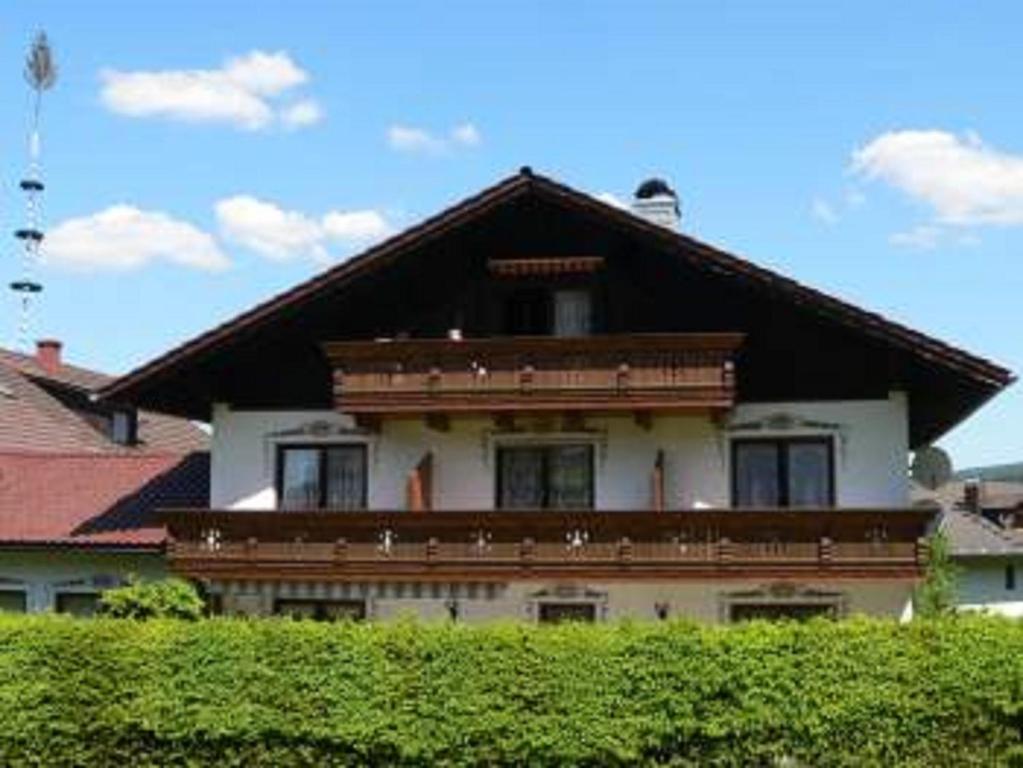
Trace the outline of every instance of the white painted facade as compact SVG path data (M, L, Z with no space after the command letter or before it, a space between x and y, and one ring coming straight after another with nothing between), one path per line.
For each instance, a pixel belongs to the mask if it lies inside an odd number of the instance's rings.
M27 612L36 613L56 610L61 595L93 596L99 594L106 589L122 585L129 575L144 580L162 579L168 575L164 556L158 552L104 552L81 549L62 549L58 552L34 550L5 550L0 553L0 601L7 610L16 610L19 603Z
M358 430L350 417L330 411L240 411L221 403L214 408L211 479L211 507L223 509L274 509L277 503L275 486L277 446L292 443L360 442L368 447L368 505L370 510L399 510L405 507L406 478L427 451L433 454L435 509L484 510L495 507L495 449L502 444L520 442L587 441L595 446L595 507L604 510L637 510L651 508L651 474L658 451L664 450L666 502L670 509L730 506L730 441L742 437L826 436L834 441L836 502L839 507L908 506L908 404L903 393L892 393L887 400L739 404L720 425L705 415L655 415L650 429L645 429L628 416L586 418L583 432L557 432L558 419L520 418L517 432L499 432L490 418L454 418L446 432L431 429L421 420L386 420L376 435Z
M986 557L988 558L970 558L957 561L958 570L957 583L957 605L960 610L982 611L1015 618L1023 617L1023 559ZM1014 575L1012 579L1007 578L1006 570L1010 567L1014 568Z

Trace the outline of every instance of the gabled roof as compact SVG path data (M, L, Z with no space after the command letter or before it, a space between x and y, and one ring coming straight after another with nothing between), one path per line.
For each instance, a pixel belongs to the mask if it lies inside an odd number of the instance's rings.
M303 306L330 292L370 274L393 261L411 246L423 244L470 222L511 201L530 195L598 219L634 238L639 238L673 254L693 268L720 275L819 315L863 335L904 351L923 364L935 366L962 379L964 386L972 387L967 413L1014 380L1013 374L1002 366L809 287L695 239L647 221L525 168L521 171L351 259L259 305L173 349L125 375L102 391L103 396L112 400L137 401L148 390L159 385L160 381L216 353L221 346L300 310Z
M208 439L204 431L186 419L148 411L138 413L138 442L131 447L114 443L108 435L98 429L69 403L77 401L87 406L93 393L114 380L110 376L87 369L62 363L57 371L47 371L31 356L0 348L0 450L13 450L46 452L147 453L186 453L207 448Z
M980 515L952 506L945 508L940 525L941 530L948 536L952 556L958 557L1002 557L1016 555L1023 555L1023 537L1017 529L1002 527Z
M208 507L209 469L208 453L146 455L18 452L0 451L0 547L66 546L159 549L165 540L165 530L156 517L156 509L163 507Z

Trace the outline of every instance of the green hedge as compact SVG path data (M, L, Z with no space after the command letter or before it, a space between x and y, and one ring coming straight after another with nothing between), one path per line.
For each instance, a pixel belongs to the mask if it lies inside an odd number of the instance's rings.
M904 625L867 621L704 628L679 623L536 628L519 626L320 624L282 620L134 621L51 617L0 617L0 764L118 766L467 765L980 766L1019 764L1023 706L1023 625L998 619L964 618Z

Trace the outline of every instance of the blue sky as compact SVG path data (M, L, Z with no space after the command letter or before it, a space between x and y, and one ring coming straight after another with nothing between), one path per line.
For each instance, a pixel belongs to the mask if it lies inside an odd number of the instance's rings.
M17 183L25 160L25 89L20 73L26 45L39 27L50 33L62 72L43 109L48 263L40 271L47 288L36 314L34 334L60 337L74 361L115 372L124 371L359 249L372 238L404 227L528 164L591 193L626 199L644 176L662 173L679 189L685 231L1023 372L1023 109L1019 108L1023 61L1017 52L1023 6L987 3L983 14L964 3L435 2L431 3L37 2L0 9L0 84L7 107L0 114L0 217L8 229L22 220ZM1023 389L1016 386L944 439L958 466L1023 459ZM0 337L13 343L17 324L16 303L8 299L0 309ZM19 272L12 238L6 270L11 279Z

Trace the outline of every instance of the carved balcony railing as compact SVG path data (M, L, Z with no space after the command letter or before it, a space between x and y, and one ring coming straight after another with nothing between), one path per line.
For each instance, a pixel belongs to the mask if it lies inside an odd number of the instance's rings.
M575 577L598 578L703 578L780 577L818 574L848 577L911 577L919 575L928 555L924 538L935 513L925 509L861 509L741 510L669 512L451 511L420 512L169 511L164 513L171 537L169 556L174 571L197 578L256 578L379 579L412 578L478 579Z
M548 337L514 337L464 340L430 339L324 343L324 351L334 370L335 407L354 414L486 413L524 411L632 411L720 409L734 404L734 356L743 338L741 334L649 334L643 335L566 338Z

